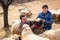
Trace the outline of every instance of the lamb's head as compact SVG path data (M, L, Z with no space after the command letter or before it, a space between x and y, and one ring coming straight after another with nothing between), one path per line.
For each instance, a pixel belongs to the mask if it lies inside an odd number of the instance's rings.
M24 24L22 28L23 30L22 31L22 35L25 35L33 33L32 32L32 31L29 25L28 24Z
M43 20L39 18L38 18L34 20L35 22L34 21L35 25L37 25L39 27L43 24Z
M30 33L31 29L30 26L28 24L24 24L22 28L23 28L24 31L29 31Z

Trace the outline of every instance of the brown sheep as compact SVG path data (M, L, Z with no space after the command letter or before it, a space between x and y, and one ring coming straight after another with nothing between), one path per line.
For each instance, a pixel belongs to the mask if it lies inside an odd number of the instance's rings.
M58 22L60 22L60 14L58 14Z
M15 35L11 35L9 38L5 38L1 40L19 40L20 35L13 34Z

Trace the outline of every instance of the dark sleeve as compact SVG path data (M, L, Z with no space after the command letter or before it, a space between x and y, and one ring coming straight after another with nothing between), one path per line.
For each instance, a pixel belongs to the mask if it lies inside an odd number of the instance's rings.
M42 13L39 13L37 17L37 18L41 18L42 19L41 15L42 17Z
M50 26L53 22L53 19L52 14L50 14L49 19L49 21L46 21L45 19L45 24L50 24Z

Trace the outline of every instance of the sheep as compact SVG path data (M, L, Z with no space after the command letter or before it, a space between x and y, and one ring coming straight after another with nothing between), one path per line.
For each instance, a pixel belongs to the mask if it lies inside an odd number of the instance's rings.
M56 10L49 10L51 11L53 16L54 22L59 22L60 20L60 9Z
M24 24L22 28L23 28L21 35L21 39L24 40L50 40L47 38L43 38L38 36L34 34L33 33L31 29L28 24Z
M34 20L34 25L32 30L34 34L35 33L37 35L41 33L43 33L43 29L44 25L43 24L43 20L39 18L38 18ZM36 27L37 27L37 28L36 29Z
M16 34L20 35L21 30L19 29L20 25L20 21L18 20L13 20L12 23L12 34Z
M54 14L60 14L60 9L56 10L48 10L51 11L52 14L56 13Z
M30 18L32 15L31 11L27 10L29 9L22 8L24 9L19 9L19 13L20 11L21 15L24 15L28 17L26 18Z
M18 24L22 21L18 20L15 19L13 20L12 21L13 28L16 24Z
M38 36L40 37L49 38L51 40L60 40L60 29L52 29L47 31L46 31L43 33Z
M30 26L34 34L39 35L37 34L43 33L43 29L44 25L43 24L43 20L39 18L37 18L32 21L28 21L28 23Z
M53 14L53 18L54 22L60 22L60 14Z
M3 40L19 40L20 35L19 35L13 34L15 35L11 35L10 37L2 39Z
M20 39L20 35L14 34L14 35L10 37L10 39L19 40Z

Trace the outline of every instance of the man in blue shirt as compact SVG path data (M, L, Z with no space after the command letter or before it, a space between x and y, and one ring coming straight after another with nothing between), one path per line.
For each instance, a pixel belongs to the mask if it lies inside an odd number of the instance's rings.
M44 25L44 31L49 30L52 28L53 18L51 13L48 9L48 5L43 5L42 7L42 11L43 12L39 13L40 14L36 17L39 18L43 19Z

